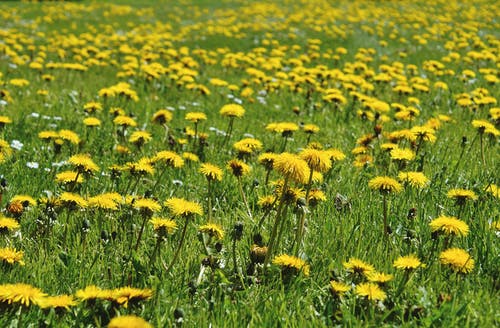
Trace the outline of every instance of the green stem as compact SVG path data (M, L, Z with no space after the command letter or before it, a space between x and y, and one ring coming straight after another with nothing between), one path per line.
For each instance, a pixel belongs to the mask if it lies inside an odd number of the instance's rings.
M212 221L212 205L211 188L211 180L209 179L207 179L208 183L208 187L207 188L208 192L207 196L208 200L207 199L208 204L207 213L207 219L210 224Z
M140 231L139 232L138 238L135 247L135 251L137 251L141 240L145 225L148 218L148 216L146 215L142 215L144 216Z
M237 177L238 183L238 188L244 204L246 208L248 216L252 221L253 219L248 203L242 186L241 179L240 177Z
M164 266L165 272L165 274L168 274L172 268L176 261L180 253L180 251L184 243L188 225L189 221L189 217L187 217L186 219L185 217L185 222L182 233L181 238L179 242L179 244L172 259L172 260L168 266Z
M295 240L296 244L295 255L298 256L302 242L303 237L304 233L304 229L306 216L306 212L308 207L308 200L311 188L313 175L314 172L311 168L310 172L308 182L306 186L305 201L305 207L301 212L299 223L297 227L296 235L296 239Z
M383 216L384 234L386 235L389 233L388 229L387 218L387 214L388 210L387 205L387 196L384 192L383 197Z
M264 272L267 268L267 266L274 250L275 241L278 230L278 225L279 227L282 217L281 217L283 210L283 209L285 202L285 198L286 192L288 185L288 178L285 178L285 180L282 188L282 192L275 219L270 238L269 243L268 250L265 258L264 265Z

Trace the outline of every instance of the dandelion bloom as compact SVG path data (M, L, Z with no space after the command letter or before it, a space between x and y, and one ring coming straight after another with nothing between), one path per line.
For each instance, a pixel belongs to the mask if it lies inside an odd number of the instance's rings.
M150 289L140 289L126 286L128 287L122 287L111 291L111 300L116 303L122 305L127 309L129 302L133 303L137 302L141 300L147 300L151 298L154 292Z
M370 180L368 184L371 189L378 190L383 193L400 192L402 189L402 185L394 179L390 177L384 176L380 176L374 178Z
M88 173L99 171L99 166L96 165L88 154L78 154L71 156L68 160L69 163L75 166L78 171Z
M109 290L104 289L104 290L94 285L89 285L83 289L77 290L74 296L82 301L94 301L98 299L109 299L111 295L111 291Z
M133 200L132 207L138 210L152 212L157 212L161 210L161 206L157 201L153 199L143 198L138 198Z
M214 180L220 181L222 180L223 172L218 166L208 163L202 163L200 167L199 172L203 174L207 179L211 181Z
M153 114L152 121L153 122L162 125L171 121L173 117L173 115L171 111L166 109L161 109L159 110Z
M497 185L493 184L490 184L486 189L487 192L491 193L494 197L499 198L500 198L500 189Z
M433 143L436 141L435 130L429 127L425 126L415 126L410 129L410 130L416 138L427 142Z
M282 255L276 256L273 260L273 264L275 264L281 267L286 270L286 269L290 269L298 272L301 271L303 272L305 276L309 276L310 271L310 267L306 262L301 259L294 256L284 254Z
M251 154L262 149L263 145L261 144L263 143L258 140L253 138L245 138L241 140L234 143L233 146L239 153L247 154Z
M364 274L375 271L375 269L372 265L365 262L359 259L355 258L350 258L348 261L343 263L344 268L349 272L353 273Z
M309 205L314 206L315 206L319 203L327 200L327 198L325 194L322 190L316 189L311 189L307 200Z
M201 205L195 202L190 201L180 198L171 198L167 200L166 199L165 204L169 209L173 216L189 217L194 214L203 215L203 211Z
M140 146L148 142L152 139L152 137L150 133L146 131L142 131L141 130L133 132L128 141L138 146Z
M335 162L343 160L347 157L346 156L343 152L339 150L334 148L332 148L325 150L329 156L331 161L334 163Z
M319 132L320 128L317 125L313 124L305 124L302 128L305 133L309 134L313 134Z
M69 206L78 206L82 208L84 208L88 206L88 202L81 196L77 194L68 192L65 192L60 195L59 200L60 202Z
M478 197L474 192L470 190L460 189L452 189L447 192L447 197L451 199L453 199L460 205L464 204L466 200L476 200L479 198Z
M340 297L342 296L351 289L351 286L348 285L342 282L331 280L330 283L330 289L333 294Z
M405 270L413 270L423 266L423 265L419 259L413 254L405 256L402 256L398 258L394 261L393 266L398 269Z
M432 232L439 232L443 233L447 235L466 236L469 231L469 227L464 221L460 220L455 217L445 216L441 216L428 223L431 228Z
M153 326L143 319L139 317L132 315L125 315L123 316L115 317L109 322L108 327L109 328L152 328Z
M407 183L413 187L420 188L427 186L430 181L422 172L399 172L398 177L399 180Z
M183 152L182 154L182 158L187 161L190 162L199 162L199 158L196 154L189 152Z
M101 121L97 118L93 117L88 117L83 120L83 124L86 126L91 127L96 127L101 125Z
M170 151L160 151L156 153L156 154L151 160L151 162L155 164L158 163L164 163L168 166L175 168L179 168L183 166L184 164L184 160L181 156L174 152Z
M299 126L297 124L290 122L280 122L278 123L269 123L265 128L266 130L278 133L280 133L284 136L288 136L292 135L292 133L298 130L299 130Z
M88 198L88 206L96 208L113 210L117 210L118 208L119 203L121 203L122 199L121 195L115 192L108 192L110 193L105 193L101 194L91 197Z
M251 169L251 167L247 164L237 159L233 159L229 161L227 165L230 170L231 170L233 175L236 177L240 177L245 175L249 173Z
M310 173L309 167L306 161L301 158L297 155L285 152L277 155L273 163L273 168L287 179L290 179L296 182L301 183L307 183L308 178Z
M16 220L9 218L4 217L0 217L0 234L1 232L12 231L18 229L19 229L20 225L19 224Z
M390 151L390 153L391 159L401 161L410 161L414 159L416 155L415 154L411 149L401 148L395 148Z
M137 122L132 118L128 116L124 115L118 115L113 119L113 123L116 125L122 126L125 127L133 127L137 126Z
M82 176L77 172L73 171L64 171L57 174L56 173L55 181L61 183L82 183L84 180Z
M241 105L235 104L227 104L222 107L219 112L222 116L233 117L237 117L239 118L244 116L245 110Z
M372 283L362 283L358 285L357 284L355 291L356 294L365 298L371 301L378 301L378 300L382 301L386 299L387 297L386 293L380 288L378 284Z
M224 231L220 225L213 223L207 223L209 224L201 225L198 229L199 232L208 234L210 236L215 237L215 239L219 240L223 239L224 235Z
M27 307L31 304L38 304L41 298L45 297L47 294L44 293L39 289L28 284L20 283L14 284L8 284L0 285L0 302L9 303L7 304L18 303Z
M207 118L206 114L201 112L190 112L185 115L185 119L189 121L194 123L198 123L199 121L206 120Z
M163 234L172 234L177 228L177 224L175 221L168 219L156 217L155 217L150 220L150 222L153 226L154 230Z
M67 310L72 306L74 306L78 304L76 300L74 299L72 295L58 295L56 296L47 296L42 298L38 301L38 305L43 309L52 308L57 309L61 309L63 308Z
M268 152L267 152L260 155L259 154L258 160L259 164L263 165L266 169L267 170L271 170L273 167L274 161L278 155L279 154Z
M306 161L310 169L319 172L325 172L329 170L332 166L329 153L325 151L316 149L306 148L299 153L300 158Z
M474 267L474 261L468 252L462 249L458 248L451 248L441 252L439 259L442 264L447 265L456 272L461 273L468 273L472 271Z
M24 265L25 264L23 260L24 253L21 251L17 251L16 249L7 247L8 248L0 248L0 263L6 263L10 264L19 263L20 265Z
M370 272L368 273L367 274L367 279L371 282L383 285L392 280L393 280L394 276L392 274L388 274L379 272Z

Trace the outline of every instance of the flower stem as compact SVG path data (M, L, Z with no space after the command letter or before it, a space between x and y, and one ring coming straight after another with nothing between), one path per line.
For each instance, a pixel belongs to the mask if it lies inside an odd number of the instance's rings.
M282 190L282 192L275 219L271 234L269 241L268 251L265 258L264 265L264 270L266 270L268 264L274 250L276 236L278 231L278 228L281 222L281 217L283 210L283 209L285 202L285 198L286 192L288 185L288 179L286 178L283 185Z
M180 251L184 243L188 225L189 221L189 218L186 218L181 237L179 244L172 259L172 260L168 266L164 266L165 272L166 274L169 273L176 261L180 253Z
M386 235L389 233L387 221L387 214L388 210L387 205L387 196L384 192L383 197L383 216L384 234Z
M304 228L306 215L308 204L308 200L311 188L312 180L314 171L311 168L310 172L308 182L306 186L305 201L305 207L301 212L300 219L297 227L296 236L296 241L295 239L296 244L295 255L298 256L302 242L303 237L304 233Z
M248 203L242 186L241 179L240 177L237 177L238 183L238 188L244 204L246 208L248 216L252 221L253 219Z

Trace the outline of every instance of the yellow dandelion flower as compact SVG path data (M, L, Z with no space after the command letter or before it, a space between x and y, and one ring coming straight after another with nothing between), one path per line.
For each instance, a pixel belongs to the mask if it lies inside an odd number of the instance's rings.
M71 193L69 192L65 192L60 195L58 200L62 203L67 205L70 206L77 206L83 208L87 207L88 203L83 197L77 194Z
M94 301L98 299L109 299L111 296L111 291L109 290L104 290L94 285L89 285L83 289L77 290L75 294L75 297L82 301Z
M222 107L219 112L221 116L232 117L236 117L240 118L244 116L245 110L241 105L235 104L227 104Z
M98 171L99 171L99 166L96 165L88 154L78 154L71 156L68 160L69 163L75 166L75 167L79 172L92 173Z
M174 221L169 219L163 218L155 217L150 220L150 222L153 226L153 229L158 232L162 234L172 234L177 228L177 223Z
M146 131L142 131L141 130L137 131L134 131L131 135L128 140L129 142L134 144L137 146L141 146L148 142L152 139L152 137L150 133Z
M117 125L125 127L133 127L137 126L137 122L132 118L125 115L119 115L115 117L113 121L114 124Z
M430 181L422 172L399 172L398 177L399 180L407 183L413 187L420 188L422 188L428 185Z
M15 303L19 303L24 306L28 307L32 304L38 304L41 298L47 296L41 290L28 284L20 283L14 284L8 284L0 285L0 302L2 302L10 304Z
M375 269L372 265L365 262L357 258L350 258L348 261L343 263L344 268L349 272L352 273L361 274L365 274L365 275L371 272L375 271Z
M17 229L19 229L20 226L18 222L14 219L4 217L0 217L0 233L9 231L13 231Z
M154 174L155 170L151 164L151 160L147 158L143 158L136 162L127 162L123 168L125 170L130 172L130 174L135 175L143 175L150 174L150 175Z
M309 166L306 161L301 158L297 155L285 152L277 155L276 156L273 162L273 168L287 179L291 179L292 180L299 183L307 183L310 172Z
M135 303L142 300L147 300L151 298L154 292L150 289L140 289L126 286L128 287L122 287L111 291L111 300L114 302L127 308L129 303Z
M157 212L161 210L161 206L156 200L147 198L135 198L132 204L133 208L137 209L138 210L152 212Z
M272 262L274 264L279 266L286 271L287 270L291 270L294 272L303 272L304 276L309 276L310 270L310 266L303 260L294 256L286 255L288 254L284 254L275 257Z
M395 148L390 151L390 153L391 159L401 161L410 161L414 159L416 155L415 154L411 149L399 148Z
M223 239L224 235L224 231L220 225L213 223L207 223L209 224L201 225L198 229L199 232L208 234L208 235L213 237L217 240L219 240Z
M173 113L169 110L165 109L161 109L159 110L153 114L152 121L153 122L162 125L167 123L171 121L173 117Z
M346 157L346 156L343 152L339 150L334 148L331 148L324 151L329 155L331 161L334 163L338 161L344 160Z
M19 202L21 203L25 206L35 206L37 203L35 199L28 195L16 195L9 201L12 202Z
M233 146L239 153L248 154L250 154L258 151L262 149L263 145L261 144L263 143L258 140L253 138L246 138L234 143Z
M330 289L333 294L337 296L341 297L352 288L348 285L342 282L331 280L330 283Z
M165 201L165 204L169 209L173 216L189 217L195 214L203 215L203 211L201 205L195 202L190 201L180 198L170 198Z
M174 152L170 151L160 151L156 153L156 154L151 160L151 162L156 164L159 163L164 163L168 166L175 168L179 168L183 166L184 164L184 160L181 156Z
M320 129L317 125L313 124L304 124L302 127L302 129L305 133L310 134L314 134L320 131Z
M93 117L88 117L83 120L83 124L89 127L96 127L101 125L101 121L97 118Z
M439 258L441 263L450 267L454 271L460 273L469 273L473 270L475 262L467 251L459 248L452 248L442 251Z
M357 284L355 291L356 295L362 296L363 297L371 301L382 301L386 299L387 298L387 294L380 288L378 284L372 283L362 283L358 285Z
M207 117L205 113L201 112L190 112L185 115L185 120L189 121L193 123L197 123L204 120L207 120Z
M487 192L491 193L494 197L499 198L500 198L500 189L497 185L493 184L490 184L486 189Z
M88 206L94 208L106 209L111 210L118 210L118 206L120 201L121 201L121 197L122 196L117 193L106 193L102 194L91 197L88 198Z
M182 158L189 162L199 162L199 158L196 154L189 152L183 152L182 154Z
M469 231L469 227L464 221L460 220L455 217L445 216L441 216L428 223L431 228L432 232L438 232L443 233L447 235L466 236Z
M468 200L476 200L479 198L478 197L473 191L464 189L452 189L447 192L447 197L456 201L456 203L460 205L465 203Z
M379 284L383 285L394 279L394 275L390 274L383 273L379 272L370 272L366 274L368 281Z
M142 318L132 315L123 315L125 316L121 316L112 318L108 325L108 328L152 328L153 326L147 322L147 321Z
M84 111L88 113L91 113L102 110L102 104L98 102L89 102L85 104L84 105Z
M63 309L69 310L70 307L75 306L79 303L74 299L72 295L58 295L56 296L48 296L41 298L38 302L38 306L43 309L52 308L56 309L60 309L65 308Z
M77 172L71 171L64 171L57 174L56 173L55 181L61 183L82 183L84 180L82 176Z
M24 255L23 251L17 251L16 249L7 247L8 248L0 248L0 263L2 262L10 264L19 263L17 264L23 265L25 264L23 260Z
M218 166L208 163L202 163L199 169L199 172L203 174L208 180L213 181L215 180L220 181L222 180L223 172Z
M58 131L58 138L68 141L71 143L76 145L80 143L80 139L78 135L74 132L70 130L63 129Z
M402 189L402 185L394 179L390 177L384 176L380 176L374 178L370 180L368 184L371 189L378 190L383 193L400 192Z
M393 266L398 269L403 270L413 270L418 268L424 266L421 262L416 255L412 254L406 256L402 256L398 258L393 262Z
M251 169L251 167L247 164L237 159L232 159L227 163L227 167L231 170L232 174L236 177L240 177L245 175L249 173Z
M299 157L306 161L310 169L319 172L326 172L332 167L332 163L330 159L330 153L326 151L308 148L306 148L299 153Z

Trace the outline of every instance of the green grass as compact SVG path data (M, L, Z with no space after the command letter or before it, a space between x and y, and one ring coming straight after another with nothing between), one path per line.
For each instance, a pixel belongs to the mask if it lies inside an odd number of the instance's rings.
M491 327L499 324L499 264L498 223L500 214L497 194L486 190L491 185L499 186L499 137L492 132L483 136L486 163L482 163L479 134L470 122L486 119L498 129L498 117L494 118L494 104L459 106L456 95L474 93L476 102L488 95L499 101L498 83L487 82L487 75L499 76L498 25L493 16L499 9L495 1L391 3L310 1L298 3L283 0L267 4L261 3L196 1L183 3L118 1L112 3L86 2L52 3L5 2L0 4L0 94L7 103L0 105L0 113L13 121L0 129L0 138L10 144L16 139L24 144L0 162L0 173L8 185L2 190L2 216L15 217L8 207L14 195L29 195L39 203L23 208L18 232L1 232L0 247L11 247L24 252L25 266L0 260L0 325L7 327L43 326L54 327L105 327L114 316L132 314L143 318L155 326L274 326L309 327L334 326L452 326ZM315 123L321 130L309 140L346 154L312 187L322 189L327 200L307 209L306 231L299 255L310 267L310 275L288 275L273 264L251 270L251 247L260 235L267 246L277 211L273 210L257 225L265 213L257 204L260 197L273 194L275 187L265 184L266 169L258 163L258 155L267 151L280 152L285 138L265 128L271 122ZM155 216L173 218L163 201L176 196L202 204L205 214L193 216L187 226L185 244L171 270L165 271L180 241L184 218L174 218L179 228L161 242L159 256L150 260L158 238L146 214L133 209L133 204L120 204L117 210L63 206L47 207L43 201L51 194L55 199L68 190L87 198L107 192L156 199L163 207ZM440 115L450 116L435 130L436 142L422 144L416 157L402 171L422 171L432 182L420 190L406 184L401 192L387 195L389 235L383 233L383 197L367 185L376 176L398 177L398 166L380 146L389 141L388 133L426 124ZM82 301L68 309L42 309L35 305L9 304L2 287L10 283L27 283L50 295L73 294L91 284L108 290L127 286L153 290L152 298L123 305L103 299L91 304ZM110 167L149 158L163 150L196 153L201 159L225 169L222 181L214 181L209 195L207 180L199 171L200 163L187 161L182 168L170 168L140 177L125 171L114 178ZM466 237L454 237L452 245L468 251L475 264L470 274L458 274L438 261L444 238L433 235L428 222L441 215L460 217L471 229ZM356 257L374 266L377 271L395 275L383 288L388 297L381 302L369 301L358 295L355 288L367 278L348 273L343 263ZM419 115L412 121L397 120L394 106L386 113L387 121L362 119L356 112L366 108L350 93L352 85L361 94L392 104L412 105L410 97L418 98ZM263 143L262 150L244 159L253 169L240 179L253 217L249 217L227 162L237 156L233 143L251 135ZM78 153L87 153L101 169L74 188L55 182L56 174L73 168L63 161ZM295 232L303 207L300 199L287 206L276 254L293 254ZM221 107L236 100L246 109L244 117L235 119L233 132L228 142L214 130L226 131L229 121L218 113ZM65 141L60 150L37 136L41 131L73 130L82 139L77 145ZM429 91L402 96L391 90L395 83L421 76L429 85ZM210 196L213 220L226 231L219 245L197 231L206 221ZM377 124L383 131L372 139L365 151L374 158L368 165L355 167L357 139L373 133ZM119 96L107 99L98 96L100 90L127 81L140 99L136 102ZM208 120L198 123L198 132L208 134L204 148L185 132L195 126L184 118L187 112L204 111ZM408 274L393 267L394 259L414 253L426 266ZM123 136L108 110L118 106L138 123ZM157 109L173 108L169 144L164 128L150 121ZM299 129L286 142L286 152L297 153L307 146L308 136ZM471 190L479 197L460 206L446 196L449 190L457 188ZM326 89L338 88L347 101L340 109L322 100ZM127 140L135 130L149 131L153 139L139 148ZM195 70L194 84L208 87L209 96L195 90L182 77L182 68ZM329 283L336 279L353 287L342 297L333 296ZM83 63L88 69L83 72L46 66L50 63ZM143 69L151 61L163 65L157 78L147 79ZM104 108L91 115L84 111L85 103L98 100ZM88 116L100 118L102 126L89 129L81 122ZM391 69L391 84L376 82L373 76ZM239 87L237 91L209 84L214 77ZM136 58L138 66L131 69L128 76L119 77L130 58ZM440 61L445 67L434 73L425 68L429 60ZM402 140L398 146L417 150L419 141ZM493 53L493 59L474 59L471 51ZM16 77L28 80L30 85L20 88L9 82ZM234 224L243 223L242 238L234 241ZM463 70L473 70L477 79L462 80ZM45 64L41 71L28 67L36 59ZM259 69L265 77L256 79L247 68ZM433 83L444 81L450 90L438 90ZM239 93L247 86L255 92L246 98ZM127 146L131 152L120 155L115 146ZM446 61L451 51L460 55L457 60ZM280 172L272 171L270 181L281 179ZM43 81L42 74L54 75L54 81ZM119 48L124 44L133 49L129 54ZM309 46L315 39L322 41L318 48ZM36 170L28 167L27 162L38 162ZM418 45L417 37L426 39L428 44ZM47 97L36 94L41 89L49 91ZM146 222L136 250L142 222ZM58 49L65 49L65 57L58 56ZM272 61L280 63L275 67L265 66ZM342 46L348 54L336 52ZM374 89L362 88L368 82Z

